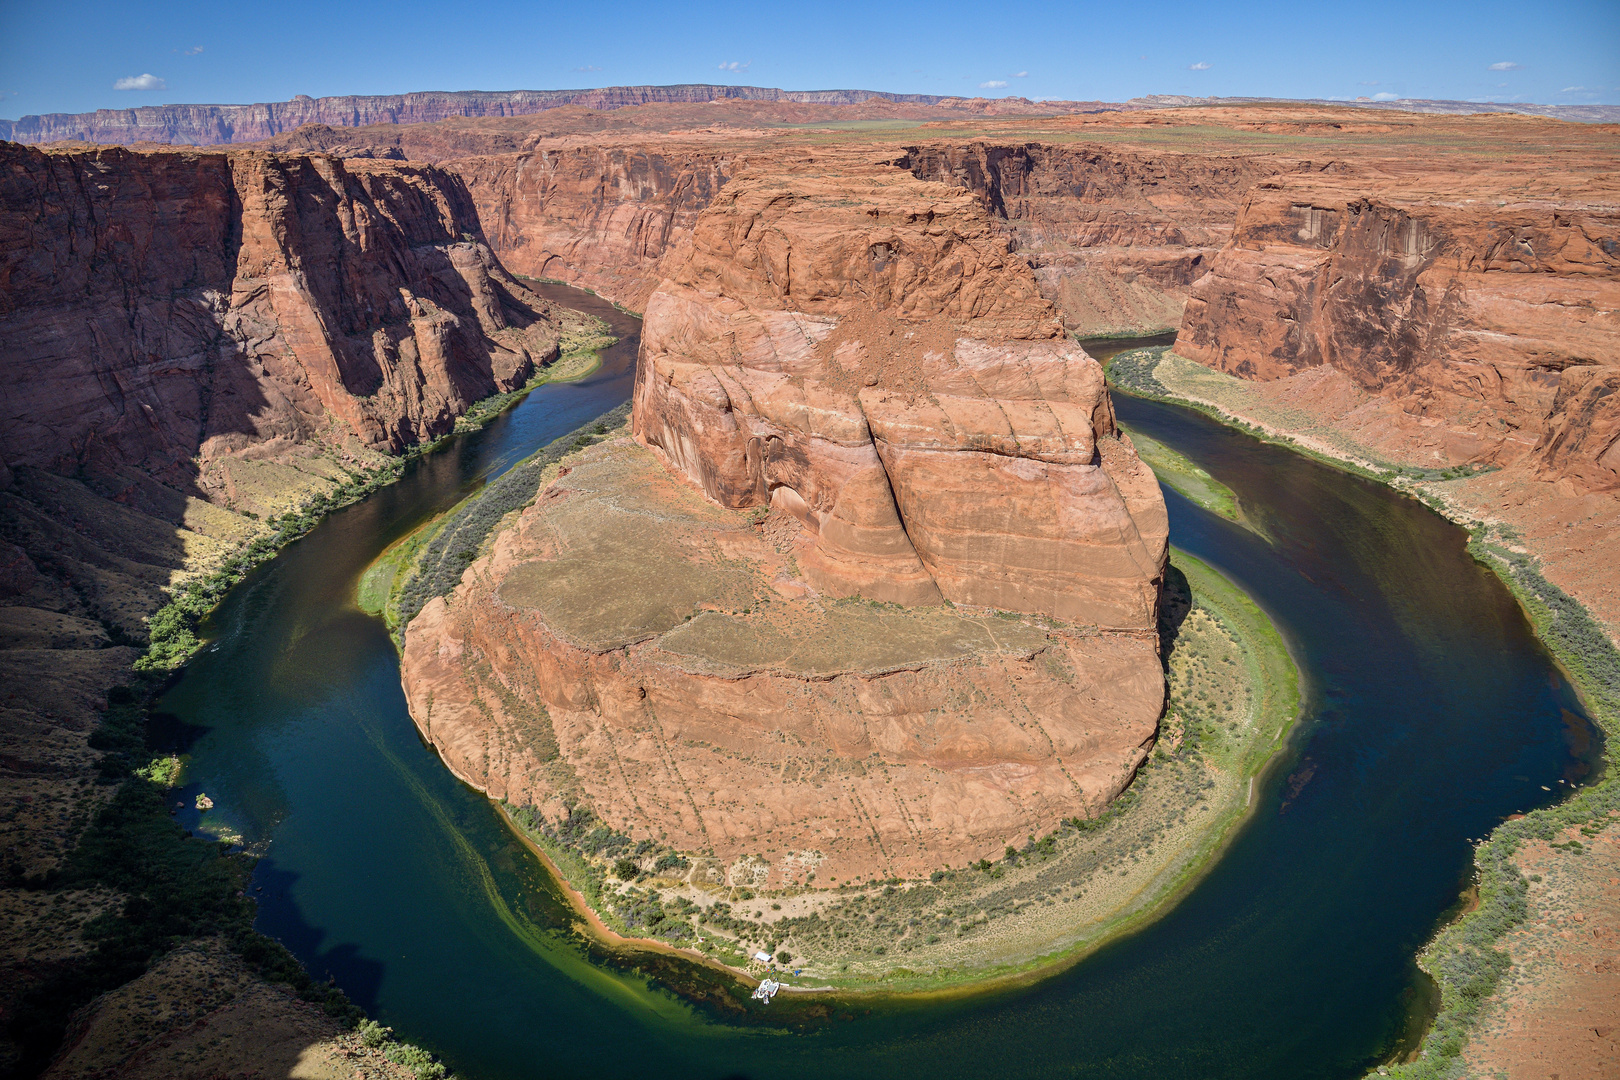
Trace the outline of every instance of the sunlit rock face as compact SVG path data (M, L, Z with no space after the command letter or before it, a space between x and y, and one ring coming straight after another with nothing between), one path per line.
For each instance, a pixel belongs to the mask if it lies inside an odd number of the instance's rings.
M1151 629L1166 546L1166 515L1156 483L1117 432L1101 370L1064 332L1032 276L972 196L881 165L862 170L737 178L699 218L691 236L667 259L666 278L648 302L633 415L637 436L715 502L733 508L770 505L792 513L805 528L800 561L810 582L821 592L918 605L948 600L1119 628Z

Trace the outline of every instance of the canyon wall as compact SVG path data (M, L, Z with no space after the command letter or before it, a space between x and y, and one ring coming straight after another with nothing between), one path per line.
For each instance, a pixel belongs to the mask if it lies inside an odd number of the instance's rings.
M1290 170L1312 169L1308 163L1251 155L1149 153L1096 146L1031 143L977 143L910 146L894 162L920 178L959 186L976 194L988 212L1007 222L1021 256L1034 268L1043 293L1060 307L1067 328L1085 336L1150 332L1178 327L1189 288L1205 273L1212 255L1230 239L1234 217L1246 192L1260 180Z
M1177 327L1189 288L1228 238L1245 190L1262 178L1310 166L1288 159L1159 155L1086 146L968 142L895 147L891 155L847 151L815 152L767 145L656 141L626 145L570 140L559 146L504 154L464 154L468 133L402 130L377 138L410 157L430 156L465 179L494 250L514 272L587 286L640 311L662 275L657 262L692 225L730 176L749 170L783 171L831 161L855 165L887 160L919 177L972 191L988 214L1003 225L1047 298L1056 303L1066 328L1083 336L1155 332Z
M819 105L848 105L874 101L952 108L977 112L1055 112L1056 106L1039 107L1024 99L969 99L861 90L790 91L772 88L709 84L689 84L669 86L625 86L574 90L421 92L398 95L354 95L314 98L302 94L284 102L237 105L161 105L70 114L31 115L15 121L0 120L0 139L31 144L70 140L119 145L147 142L199 145L256 142L311 123L350 128L379 124L422 124L453 118L515 117L571 106L604 111L656 103L701 104L723 101L779 102Z
M1247 379L1277 380L1324 365L1346 376L1360 389L1398 404L1386 442L1404 429L1435 444L1435 464L1470 462L1505 465L1521 461L1542 479L1563 479L1585 491L1620 487L1620 307L1620 214L1603 191L1568 190L1528 199L1520 186L1476 178L1439 194L1410 179L1285 177L1263 183L1245 199L1229 244L1212 260L1209 274L1193 287L1176 350L1186 357Z
M0 643L0 784L15 803L0 824L0 903L16 922L50 926L61 892L37 885L61 870L80 832L118 788L95 780L144 763L145 745L91 745L114 688L131 682L150 617L179 585L276 530L267 521L389 460L386 452L449 430L473 400L520 384L557 349L556 314L504 272L482 239L473 205L458 177L432 167L250 152L45 151L0 142ZM0 963L0 1062L51 1035L19 1003L44 984L73 979L92 944L19 933Z
M733 177L663 261L664 279L647 304L632 416L636 442L617 438L571 459L446 597L430 602L405 631L402 678L417 727L469 784L558 820L585 804L616 830L706 856L716 880L774 888L867 876L916 875L992 854L1067 817L1095 815L1123 790L1152 746L1165 693L1156 626L1169 523L1158 485L1117 428L1099 366L1065 336L1055 310L975 195L880 164L825 164Z
M48 153L0 143L0 388L9 406L0 421L0 462L67 473L92 462L137 467L184 491L207 476L212 461L234 453L258 455L323 440L390 452L446 431L472 401L526 381L535 364L555 355L557 335L544 304L505 273L482 239L475 208L459 178L432 167L255 153L136 152L114 149Z

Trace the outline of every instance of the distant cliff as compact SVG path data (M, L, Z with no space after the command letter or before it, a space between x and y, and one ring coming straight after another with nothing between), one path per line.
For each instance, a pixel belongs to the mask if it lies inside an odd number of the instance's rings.
M874 98L903 103L934 104L945 99L935 96L860 90L791 91L756 87L691 84L672 86L634 86L576 90L419 92L400 95L309 97L301 95L287 102L234 105L181 104L98 110L92 113L27 116L15 121L0 120L0 139L29 144L70 140L119 145L148 142L194 145L213 145L259 141L312 123L349 128L377 124L431 123L451 118L504 117L528 115L568 105L604 110L655 103L701 103L722 99L829 104L854 104Z

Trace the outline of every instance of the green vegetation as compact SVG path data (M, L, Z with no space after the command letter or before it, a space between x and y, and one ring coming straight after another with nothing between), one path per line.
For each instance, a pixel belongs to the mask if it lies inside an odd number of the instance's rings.
M568 454L596 442L626 422L631 406L627 403L566 434L517 464L425 528L409 563L404 562L405 552L398 553L384 606L392 604L391 625L401 631L431 599L447 594L460 580L464 571L478 556L483 545L503 517L532 503L544 481L546 470ZM373 604L382 588L380 573L368 590ZM407 569L411 572L401 581L401 571Z
M602 822L590 808L579 803L569 807L562 822L549 822L532 808L501 805L508 821L545 854L610 928L627 936L659 938L673 942L688 942L694 935L690 917L696 906L682 897L664 898L654 889L639 889L627 883L660 879L677 880L691 868L691 862L671 847L648 840L635 841ZM627 884L615 889L609 876Z
M413 1045L396 1040L392 1029L368 1019L360 1022L356 1030L364 1046L373 1049L380 1049L389 1061L412 1069L417 1080L444 1080L448 1073L444 1065L434 1060L431 1054Z
M610 928L622 934L686 944L731 967L744 968L755 951L787 955L816 984L859 990L918 991L956 987L999 978L1023 978L1077 958L1115 935L1161 912L1197 879L1246 815L1250 779L1267 766L1298 711L1298 675L1279 634L1256 605L1214 570L1177 551L1163 632L1171 697L1157 751L1125 792L1095 817L1070 817L1049 833L1008 847L1001 858L936 869L924 879L812 884L762 894L741 884L766 866L764 856L745 856L727 865L709 855L676 852L616 834L580 805L561 824L549 823L532 809L505 807L508 817L542 852ZM633 884L620 884L626 859L637 865Z
M1248 522L1234 492L1179 452L1141 433L1121 426L1128 434L1139 456L1149 466L1160 481L1197 504L1231 521L1248 526Z

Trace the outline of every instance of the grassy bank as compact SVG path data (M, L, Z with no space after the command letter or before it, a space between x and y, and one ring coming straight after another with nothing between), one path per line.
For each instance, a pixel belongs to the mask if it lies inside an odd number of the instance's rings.
M1142 433L1122 426L1140 457L1153 471L1160 482L1172 488L1198 505L1230 521L1250 527L1235 493L1182 454Z
M460 580L465 570L483 551L504 519L528 506L565 456L603 439L628 421L630 406L628 402L547 444L447 511L424 524L385 550L361 576L357 601L363 610L383 616L398 639L410 621L431 599L447 594Z
M1251 806L1252 782L1274 758L1299 710L1299 676L1279 633L1253 601L1213 569L1178 551L1164 627L1170 700L1158 747L1126 793L1097 818L1071 818L995 859L939 869L925 879L766 891L737 885L736 865L619 835L581 805L563 822L548 821L528 807L503 806L508 821L564 879L560 892L581 910L583 926L609 948L682 948L747 978L766 970L750 958L763 951L792 989L864 993L959 993L1044 977L1163 913L1195 884L1235 834Z
M1304 439L1282 429L1290 418L1272 415L1264 424L1242 417L1228 379L1158 347L1119 354L1109 365L1109 378L1119 390L1196 409L1223 423L1416 497L1470 531L1469 554L1494 572L1514 594L1544 645L1575 687L1589 716L1611 741L1620 733L1620 652L1603 628L1581 604L1546 579L1509 529L1473 518L1422 487L1425 483L1456 479L1482 471L1469 465L1430 470L1386 461L1331 431L1312 431L1310 418L1302 418ZM1440 986L1440 1008L1412 1060L1382 1068L1384 1074L1412 1080L1454 1080L1469 1074L1463 1055L1513 965L1504 940L1531 915L1531 884L1515 866L1515 856L1528 840L1550 840L1573 828L1590 837L1620 816L1620 783L1604 761L1604 771L1564 802L1502 823L1475 850L1477 902L1465 914L1440 930L1419 956L1418 963Z
M98 996L130 982L179 946L202 939L217 939L266 982L283 984L343 1023L356 1024L363 1016L333 985L315 983L284 947L252 929L256 906L244 895L256 858L231 844L192 836L171 817L173 790L181 781L181 760L155 751L149 741L149 711L178 669L203 646L199 625L229 589L286 545L309 532L327 513L356 501L398 478L411 460L434 449L452 435L478 429L545 382L584 377L600 364L595 351L574 350L540 372L523 388L477 402L449 434L368 469L338 471L328 488L264 523L262 531L206 572L194 576L148 619L149 642L127 685L113 688L89 747L99 752L99 783L117 788L91 820L65 864L50 874L24 878L8 869L12 885L59 897L48 909L61 927L40 926L39 932L80 935L86 947L69 962L58 964L22 997L13 1013L0 1020L23 1047L22 1074L39 1071L59 1044L71 1014ZM426 1080L446 1073L429 1055L374 1026L363 1031L367 1044ZM583 334L598 323L577 320L580 339L601 348L613 339Z

